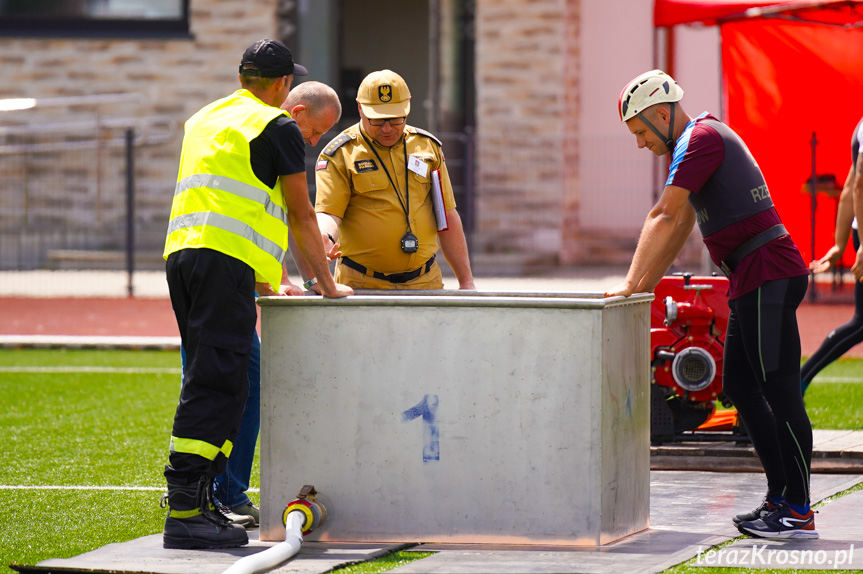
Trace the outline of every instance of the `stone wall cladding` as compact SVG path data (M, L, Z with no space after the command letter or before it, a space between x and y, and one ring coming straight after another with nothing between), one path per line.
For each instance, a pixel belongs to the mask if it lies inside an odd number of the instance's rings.
M0 145L5 147L52 140L109 140L123 137L123 129L105 129L97 135L82 123L128 117L164 116L171 123L172 139L136 148L136 223L142 236L138 242L158 251L163 240L177 171L184 121L203 106L238 89L237 70L243 50L259 38L280 36L276 12L290 9L292 2L285 0L190 0L190 36L181 38L86 38L0 37L0 69L4 69L4 82L0 83L0 98L30 97L40 99L122 93L140 94L139 100L107 105L56 106L19 112L0 112ZM46 251L61 248L94 249L119 248L126 242L122 222L125 215L125 159L122 147L102 146L103 154L97 162L95 149L40 156L35 152L0 155L0 172L24 174L25 181L4 178L0 186L0 214L8 211L16 215L0 222L3 247L0 264L12 258L26 259L29 265L40 265ZM64 240L33 239L34 227L49 225L58 228L67 227L74 242L61 245ZM82 122L79 132L52 134L51 126L64 122ZM35 125L30 136L4 133L3 129L15 124ZM99 219L105 226L101 234L86 233L84 227ZM29 227L20 222L25 207ZM44 208L40 215L35 211L40 205ZM15 241L20 248L13 254ZM26 186L27 197L20 196Z
M551 255L560 259L562 244L570 232L563 227L577 223L577 106L580 0L477 0L477 108L477 235L473 242L478 251L489 253L523 253L535 256Z

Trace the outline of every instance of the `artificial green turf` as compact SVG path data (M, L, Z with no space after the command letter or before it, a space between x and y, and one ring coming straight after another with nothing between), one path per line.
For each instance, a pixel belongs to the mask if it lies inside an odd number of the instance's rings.
M391 553L374 560L350 565L332 571L341 574L368 574L386 572L409 563L435 554L435 552L429 552L406 550Z
M93 366L171 368L180 369L180 351L107 350L63 349L0 349L0 366L39 366L43 367L64 366Z
M9 486L137 486L162 488L171 423L179 391L179 373L20 373L0 371L0 379L7 404L0 412L0 452L4 452L0 473L0 485ZM9 572L8 563L32 565L47 558L72 556L112 543L160 532L165 511L158 506L160 491L1 489L0 502L5 511L0 514L0 572ZM180 367L179 352L149 351L124 351L0 350L0 366L42 367L75 366L165 368Z
M685 565L680 565L662 572L665 574L751 574L756 571L759 574L835 574L840 571L843 574L863 574L863 570L824 570L802 569L772 569L750 568L727 568L698 566L688 563Z
M159 484L167 453L171 424L179 389L178 375L165 374L41 373L0 373L8 407L0 413L0 427L5 429L0 438L0 450L6 453L4 465L0 466L0 483L18 485L111 485L142 486Z
M842 358L829 365L818 374L804 395L806 406L813 428L820 429L851 430L863 430L863 360Z
M0 489L0 573L9 572L8 563L32 565L49 558L71 557L102 546L161 532L165 511L158 506L171 423L179 391L179 351L25 350L0 349L0 385L6 399L5 409L0 409L0 452L4 453L0 473L1 486L133 486L158 488L154 491L90 490ZM814 429L863 429L863 382L828 382L838 380L863 380L863 360L843 359L825 369L805 394ZM9 367L58 367L83 366L155 369L160 372L111 373L99 372L8 372ZM400 560L417 559L425 554L406 551L338 571L354 573L387 571L401 564ZM674 573L712 574L746 572L740 569L710 569L681 566ZM258 459L252 473L252 488L259 485Z
M36 491L0 490L0 504L4 510L0 517L0 554L2 561L0 572L12 572L8 564L32 565L49 558L70 558L113 542L121 542L161 532L165 511L159 507L159 492L101 491L74 491L40 490Z

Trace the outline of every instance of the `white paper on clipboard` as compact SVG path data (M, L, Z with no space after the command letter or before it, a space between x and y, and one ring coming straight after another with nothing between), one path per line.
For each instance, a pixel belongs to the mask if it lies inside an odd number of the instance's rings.
M440 177L440 170L432 170L432 187L431 191L434 211L438 231L443 231L448 229L448 224L442 192Z

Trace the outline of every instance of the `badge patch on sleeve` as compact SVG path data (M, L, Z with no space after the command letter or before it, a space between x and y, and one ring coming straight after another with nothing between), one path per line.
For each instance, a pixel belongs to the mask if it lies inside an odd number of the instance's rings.
M328 164L328 160L319 160L316 165L316 171L322 170L326 169Z
M378 169L375 160L367 159L369 160L362 160L354 162L357 173L361 173L370 171L374 171Z

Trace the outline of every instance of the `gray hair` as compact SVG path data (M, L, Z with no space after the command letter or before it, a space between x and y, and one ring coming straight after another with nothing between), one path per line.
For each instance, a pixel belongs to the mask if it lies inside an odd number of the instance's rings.
M314 81L307 81L296 86L291 89L281 108L289 111L295 106L300 104L304 105L310 114L316 115L326 109L332 109L336 112L337 120L341 117L342 109L337 93L329 86L320 82Z

